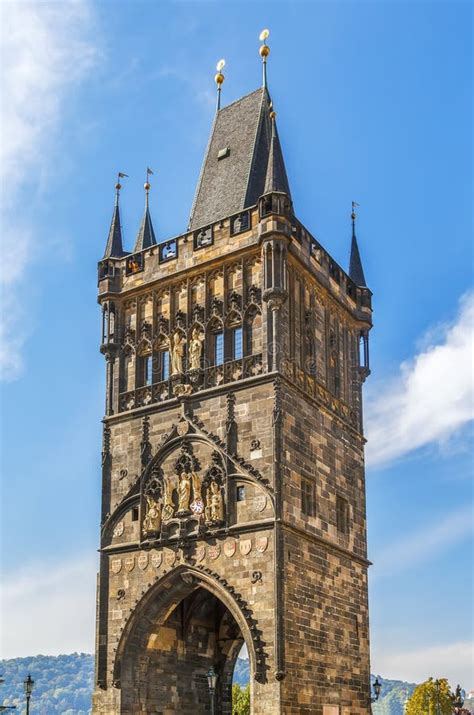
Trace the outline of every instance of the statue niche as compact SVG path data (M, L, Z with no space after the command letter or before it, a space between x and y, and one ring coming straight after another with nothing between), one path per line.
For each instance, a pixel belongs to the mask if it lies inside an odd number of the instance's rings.
M194 456L192 444L185 442L182 446L180 455L175 464L175 471L178 477L178 482L176 490L178 497L178 507L177 516L180 518L187 517L195 513L196 503L201 500L200 483L196 473L200 470L200 461Z
M203 481L203 486L206 495L205 516L205 525L214 527L222 525L225 520L223 491L222 486L224 482L224 472L219 452L214 451L211 458L212 462L210 467L206 471Z
M160 468L155 464L145 487L144 493L146 504L146 508L142 526L144 536L149 537L158 537L161 531L162 515L163 506L161 500L163 489L163 476Z

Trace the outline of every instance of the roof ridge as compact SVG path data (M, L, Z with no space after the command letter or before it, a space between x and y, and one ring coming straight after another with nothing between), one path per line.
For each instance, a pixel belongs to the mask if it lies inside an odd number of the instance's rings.
M258 121L256 124L256 128L252 148L252 150L248 164L248 167L246 183L246 190L242 200L241 210L242 209L246 208L248 192L249 192L249 184L253 166L256 159L256 150L257 142L261 127L262 116L263 112L263 107L264 101L268 93L266 88L259 88L263 90L261 99L259 116Z

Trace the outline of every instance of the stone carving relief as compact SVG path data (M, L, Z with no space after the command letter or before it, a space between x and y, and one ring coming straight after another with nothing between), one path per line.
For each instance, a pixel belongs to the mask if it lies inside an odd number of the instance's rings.
M145 539L157 539L172 533L189 533L184 526L191 519L191 529L215 528L225 523L224 484L224 472L220 452L211 451L211 446L201 444L198 448L201 458L208 462L208 468L201 475L201 462L194 452L193 443L184 438L178 453L174 452L159 465L154 463L142 488L142 534ZM179 531L183 527L185 531Z

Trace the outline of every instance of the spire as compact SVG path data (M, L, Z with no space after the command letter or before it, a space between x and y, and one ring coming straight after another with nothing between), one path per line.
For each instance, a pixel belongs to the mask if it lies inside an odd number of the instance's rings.
M276 128L276 112L272 110L272 105L270 105L271 110L270 114L271 122L271 136L264 190L263 194L273 192L282 192L287 194L291 198L289 186L281 148Z
M124 255L121 226L119 203L119 193L121 188L120 179L128 176L122 172L118 172L117 182L115 186L115 200L113 214L104 256L103 258L118 258Z
M355 230L355 225L356 217L355 208L359 205L353 201L352 204L352 212L351 216L352 222L352 235L351 248L349 272L349 277L353 280L355 284L361 287L366 287L366 283L359 251Z
M156 240L149 209L149 193L151 186L148 180L150 174L154 174L151 169L147 168L147 179L144 185L145 193L145 208L144 213L133 251L135 253L147 248L157 243Z
M222 85L224 81L225 77L222 73L222 69L223 69L225 65L225 61L226 60L222 59L217 62L216 68L217 72L215 76L215 80L217 87L217 97L216 112L220 111L221 103L221 93Z
M260 41L263 42L259 50L259 53L262 59L263 73L263 80L262 85L264 89L267 89L267 72L266 68L267 62L267 58L270 53L270 48L266 44L266 40L268 39L270 32L268 29L263 29L259 36Z

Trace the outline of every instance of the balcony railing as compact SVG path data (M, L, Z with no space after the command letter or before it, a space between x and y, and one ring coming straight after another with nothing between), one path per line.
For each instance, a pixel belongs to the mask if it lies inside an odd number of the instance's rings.
M211 366L199 371L189 371L180 375L172 376L168 379L157 383L140 387L120 394L119 399L119 408L121 412L148 405L163 402L174 397L174 390L177 384L189 384L193 392L234 382L241 379L256 376L263 372L262 354L258 354L244 357L238 360L228 361L220 365Z

